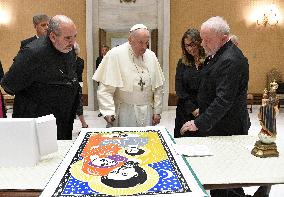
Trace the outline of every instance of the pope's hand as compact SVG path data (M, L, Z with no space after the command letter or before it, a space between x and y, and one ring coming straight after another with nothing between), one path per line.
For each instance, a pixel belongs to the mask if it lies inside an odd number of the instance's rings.
M115 119L114 115L107 115L103 118L106 120L107 124L110 124L112 126Z
M159 114L154 114L152 120L152 125L154 125L154 126L160 123L161 115Z

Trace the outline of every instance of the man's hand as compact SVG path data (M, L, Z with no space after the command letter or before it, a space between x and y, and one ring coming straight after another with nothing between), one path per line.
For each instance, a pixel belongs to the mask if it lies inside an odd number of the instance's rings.
M154 126L160 123L161 115L159 114L153 114L152 123L153 127Z
M192 112L193 116L195 117L199 116L199 108L196 109L196 110Z
M180 131L181 135L183 135L186 133L184 132L189 132L189 131L193 132L198 130L198 129L194 123L194 121L192 120L187 122L182 126L182 127Z
M112 127L113 125L113 123L115 119L114 115L107 115L103 118L106 120L107 124L108 125L110 125L107 127Z

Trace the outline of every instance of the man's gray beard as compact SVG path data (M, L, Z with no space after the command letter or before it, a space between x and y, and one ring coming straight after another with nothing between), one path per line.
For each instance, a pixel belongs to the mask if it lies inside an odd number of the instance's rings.
M213 50L210 50L210 52L205 51L206 55L209 56L214 56L221 47L221 46Z
M70 49L66 50L68 49L61 51L64 53L68 53L73 50L72 49L71 47Z
M211 51L209 52L205 51L206 55L206 57L208 57L214 55L216 54Z

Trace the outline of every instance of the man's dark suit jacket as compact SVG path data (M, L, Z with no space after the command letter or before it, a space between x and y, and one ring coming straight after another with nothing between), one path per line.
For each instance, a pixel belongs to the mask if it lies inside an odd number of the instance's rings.
M1 92L1 89L0 92L0 97L1 97L0 101L2 101L0 104L1 106L2 104L2 111L4 116L2 117L6 118L7 117L6 114L6 110L4 100L4 98ZM4 75L4 73L1 61L0 62L0 83Z
M83 81L82 76L83 71L84 67L84 60L82 58L78 57L77 56L76 63L76 70L78 81L81 82Z
M207 62L203 71L203 76L198 95L198 101L200 108L200 116L194 121L200 133L205 136L222 136L247 134L250 126L250 122L246 104L247 92L249 76L249 67L247 59L243 54L239 48L234 45L231 41L227 41L217 52L212 59Z
M28 44L37 39L37 38L36 34L35 36L29 38L21 41L20 50L22 49ZM15 61L15 57L14 56L13 61ZM18 53L19 55L19 52Z
M29 43L37 39L37 38L36 34L35 36L29 38L22 41L21 40L21 44L20 49L21 49Z
M101 62L103 58L103 56L99 56L98 58L97 56L96 63L96 71L98 69L99 65Z
M4 74L4 73L1 61L0 62L0 83L2 78L3 78Z

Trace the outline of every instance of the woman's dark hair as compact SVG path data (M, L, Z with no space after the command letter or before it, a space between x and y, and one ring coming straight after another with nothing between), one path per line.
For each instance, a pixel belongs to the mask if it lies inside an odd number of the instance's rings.
M204 59L205 57L205 52L202 46L201 45L202 40L200 36L200 32L196 29L192 28L189 28L183 35L181 42L182 54L182 63L186 64L187 65L194 65L194 57L190 54L187 51L185 47L184 40L187 38L191 39L192 42L198 47L200 59Z

